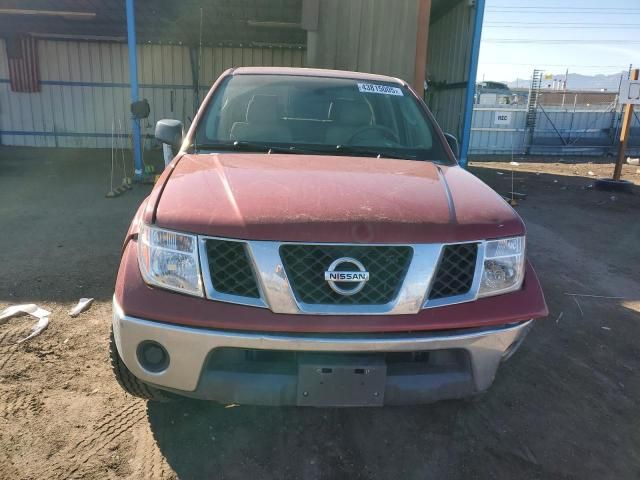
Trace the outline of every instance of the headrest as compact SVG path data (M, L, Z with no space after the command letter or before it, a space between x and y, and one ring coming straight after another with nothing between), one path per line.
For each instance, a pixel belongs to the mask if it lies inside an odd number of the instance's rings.
M270 123L279 120L278 107L278 97L274 95L254 95L247 107L246 121L249 123Z
M369 105L365 102L346 99L337 99L332 103L330 113L330 119L334 122L342 125L359 126L370 125L372 118L372 113Z

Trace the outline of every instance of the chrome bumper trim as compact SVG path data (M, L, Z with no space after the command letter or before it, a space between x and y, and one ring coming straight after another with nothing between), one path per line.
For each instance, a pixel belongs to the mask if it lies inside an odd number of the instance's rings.
M403 334L298 334L219 331L165 324L125 315L114 298L113 307L113 328L117 349L124 363L134 375L144 381L176 390L193 391L197 388L202 369L210 352L216 348L229 347L253 349L316 352L387 352L424 351L446 349L465 349L469 354L475 387L478 392L486 390L492 383L497 369L503 356L515 342L521 340L531 326L531 320L514 325L468 330ZM170 355L170 366L163 372L155 373L145 370L138 362L136 352L139 343L145 340L153 340L163 345Z

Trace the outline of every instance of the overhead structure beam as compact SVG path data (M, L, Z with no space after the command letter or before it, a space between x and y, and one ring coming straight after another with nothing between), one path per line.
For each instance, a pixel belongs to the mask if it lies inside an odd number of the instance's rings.
M126 41L126 36L107 36L88 34L70 34L50 33L28 32L30 36L35 38L64 40L89 41L118 42L122 42Z
M465 99L462 136L459 162L461 166L466 167L468 163L468 154L470 142L473 111L480 46L485 5L485 0L475 0L475 13L474 18L471 51Z
M135 17L134 0L126 0L127 37L128 43L128 48L129 70L131 90L131 103L139 101L139 90L137 68L137 53L136 40ZM132 117L131 121L133 142L134 166L134 175L136 179L141 179L143 172L141 142L141 134L140 123L138 119Z
M266 21L248 20L246 25L253 27L269 28L282 29L301 29L302 27L300 23L291 22L273 21Z
M37 16L46 16L63 17L68 19L89 20L96 18L96 12L61 11L53 10L18 9L14 8L0 8L0 15L17 15L24 16L28 15Z

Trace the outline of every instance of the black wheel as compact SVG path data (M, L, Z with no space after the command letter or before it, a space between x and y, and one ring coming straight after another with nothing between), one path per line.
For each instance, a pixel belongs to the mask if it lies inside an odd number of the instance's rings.
M173 400L174 398L171 394L151 386L134 376L121 359L116 346L113 331L111 331L110 336L109 350L112 370L119 384L125 391L131 395L147 400L159 402L168 402Z
M631 193L634 185L632 182L625 180L615 180L607 178L601 178L594 181L594 187L599 190L610 191L615 191Z

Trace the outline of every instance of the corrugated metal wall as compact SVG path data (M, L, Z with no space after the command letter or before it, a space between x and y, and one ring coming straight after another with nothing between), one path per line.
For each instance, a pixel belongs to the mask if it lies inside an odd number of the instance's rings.
M9 78L4 41L0 38L0 144L9 145L77 147L110 147L112 126L120 138L119 144L129 146L130 118L129 108L130 100L127 45L117 43L38 40L38 47L42 89L40 93L10 93ZM155 121L162 118L177 118L188 124L188 118L194 115L194 94L189 49L183 46L171 45L139 45L138 50L140 97L148 99L151 106L151 117L143 123L143 133L152 134ZM202 98L215 79L225 70L233 66L303 66L306 51L300 49L249 47L203 47L199 97Z
M413 79L415 62L416 48L418 0L351 0L347 3L343 0L320 0L319 20L317 32L309 32L309 65L322 68L340 69L383 74L401 78L410 83Z
M571 111L564 109L553 110L548 106L544 112L538 111L530 152L534 154L559 155L600 155L617 152L621 116L619 110L614 111L610 109L598 111L591 109ZM524 154L526 150L526 108L500 105L491 107L478 106L474 108L470 149L470 154L508 154L512 151L516 154ZM640 153L640 120L636 115L632 121L628 154L635 155ZM511 111L511 125L495 125L495 112Z
M426 98L430 108L436 117L443 130L453 134L460 138L462 133L466 84L469 74L469 65L472 30L474 18L474 9L469 6L469 2L463 1L457 3L445 13L432 17L429 31L427 65L427 78L430 83L430 88L427 92Z
M515 153L520 154L524 153L525 147L525 139L526 109L518 108L512 108L502 105L494 107L484 107L476 106L473 113L472 128L469 152L471 154L509 154L513 151ZM511 125L494 125L495 113L506 111L511 112Z

